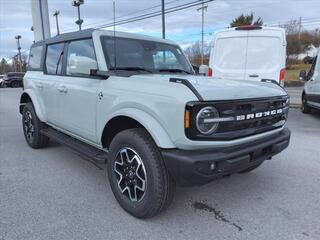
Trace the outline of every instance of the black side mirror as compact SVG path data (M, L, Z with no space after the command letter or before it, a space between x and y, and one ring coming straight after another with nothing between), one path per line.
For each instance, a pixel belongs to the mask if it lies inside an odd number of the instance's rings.
M299 80L303 81L307 81L307 75L306 70L301 70L299 76Z

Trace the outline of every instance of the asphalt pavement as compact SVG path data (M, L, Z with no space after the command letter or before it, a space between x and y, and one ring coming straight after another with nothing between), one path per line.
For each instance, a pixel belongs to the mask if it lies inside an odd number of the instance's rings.
M147 220L135 219L122 210L116 201L109 186L105 169L98 167L65 147L54 142L44 149L35 150L28 147L24 139L21 126L21 117L18 111L18 103L21 90L13 89L0 89L0 240L77 239L191 239L202 239L289 240L320 240L320 114L304 115L297 109L291 109L287 126L292 130L292 138L289 148L251 173L233 176L216 181L201 187L178 188L173 202L169 209L158 216Z

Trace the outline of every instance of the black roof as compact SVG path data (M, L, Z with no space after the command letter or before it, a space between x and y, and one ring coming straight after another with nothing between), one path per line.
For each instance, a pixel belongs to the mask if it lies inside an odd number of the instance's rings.
M94 29L87 29L85 30L72 32L66 33L61 34L50 38L45 40L39 41L33 44L32 46L37 46L45 44L43 43L49 44L62 42L72 40L79 39L88 38L92 37L92 31L93 33Z

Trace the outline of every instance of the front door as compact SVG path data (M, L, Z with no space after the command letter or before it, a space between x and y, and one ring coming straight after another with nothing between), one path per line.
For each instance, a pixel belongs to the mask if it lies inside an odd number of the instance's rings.
M67 46L65 62L64 77L60 79L57 83L60 94L60 102L61 100L60 112L61 120L58 126L69 132L92 142L97 142L96 131L96 108L98 97L98 90L101 80L90 76L90 69L97 69L97 64L92 39L71 41Z

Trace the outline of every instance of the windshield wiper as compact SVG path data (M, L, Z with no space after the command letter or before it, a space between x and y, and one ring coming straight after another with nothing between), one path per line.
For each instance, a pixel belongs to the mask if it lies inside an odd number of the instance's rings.
M162 72L174 72L172 73L176 72L180 72L181 74L181 72L189 74L193 74L192 73L186 70L182 69L160 69L157 71Z
M134 71L143 71L151 73L153 73L152 71L144 68L138 67L112 67L108 70L119 70Z

